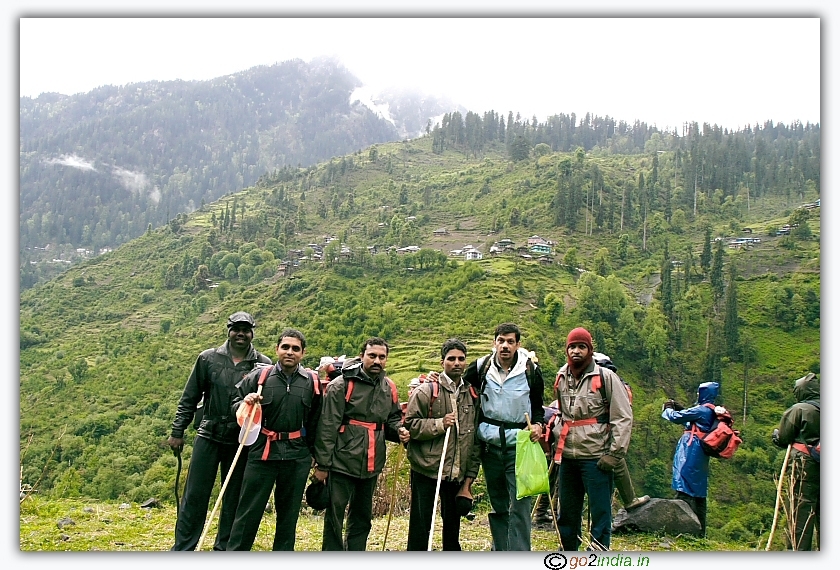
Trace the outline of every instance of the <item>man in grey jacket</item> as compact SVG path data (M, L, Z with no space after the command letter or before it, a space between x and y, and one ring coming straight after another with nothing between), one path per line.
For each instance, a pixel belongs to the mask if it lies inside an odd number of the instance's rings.
M435 379L420 384L412 393L408 403L404 425L411 435L408 445L408 459L411 466L411 504L407 551L427 551L430 531L434 514L434 498L441 460L443 464L439 495L442 524L442 550L447 551L460 551L459 537L460 519L459 504L467 507L471 506L471 485L477 474L479 466L478 447L476 443L477 411L475 390L461 378L466 366L467 347L459 339L449 339L442 345L441 354L443 372ZM443 447L445 439L447 444L445 455Z
M567 362L558 372L554 387L561 420L555 427L556 441L555 462L559 464L558 480L560 501L560 515L559 526L563 550L577 550L580 545L581 524L584 496L587 495L591 520L590 535L597 548L609 549L611 532L611 500L614 482L613 471L625 456L629 447L633 416L627 392L619 377L609 369L598 366L593 359L593 348L591 334L585 328L576 328L569 332L566 341Z

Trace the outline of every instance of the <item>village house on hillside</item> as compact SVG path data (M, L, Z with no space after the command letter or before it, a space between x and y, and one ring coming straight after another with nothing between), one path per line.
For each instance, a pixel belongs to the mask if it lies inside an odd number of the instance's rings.
M471 245L466 245L463 249L463 253L465 261L481 260L483 257L482 253Z

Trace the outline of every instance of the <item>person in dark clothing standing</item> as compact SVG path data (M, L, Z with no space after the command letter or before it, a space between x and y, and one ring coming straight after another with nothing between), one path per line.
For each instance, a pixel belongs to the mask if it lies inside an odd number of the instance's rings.
M235 518L227 550L251 550L267 501L274 487L276 524L272 551L294 551L295 531L302 497L311 465L311 456L321 405L320 385L316 374L300 366L305 350L306 343L304 335L296 329L286 329L281 333L276 346L277 362L267 374L259 368L251 372L238 387L238 394L233 405L234 413L247 418L256 402L260 401L262 413L261 430L254 444L250 446ZM260 397L256 392L264 374L263 387Z
M779 428L774 431L772 440L774 444L781 448L792 447L790 455L793 485L792 491L795 508L794 517L794 534L791 546L794 550L807 551L819 548L820 504L820 463L812 457L814 446L818 446L820 441L820 382L812 372L795 382L793 393L798 401L784 412ZM814 527L817 531L817 540L814 542Z
M442 525L442 550L447 551L459 551L460 515L457 503L472 504L471 486L478 473L479 465L478 447L476 442L477 408L474 389L461 378L466 366L467 347L458 339L449 339L443 345L441 351L442 372L433 380L421 383L411 394L406 411L405 426L413 438L409 441L407 456L411 466L411 502L407 551L427 551L434 512L434 500L438 476L441 473L439 496ZM445 439L447 443L444 457L443 443ZM443 459L442 474L439 465ZM445 434L450 429L448 440Z
M317 430L314 451L316 480L328 485L330 501L325 513L322 551L364 551L371 527L372 515L372 501L377 479L385 464L386 440L404 443L410 438L410 433L401 426L402 415L396 385L384 374L389 348L387 342L375 336L365 341L359 357L345 361L340 375L329 383L324 394L321 415ZM348 505L346 533L343 539L345 511Z
M226 477L238 448L239 425L231 411L231 405L236 392L236 384L259 363L271 364L271 359L252 348L255 322L250 314L240 311L231 315L227 321L228 340L221 346L203 351L198 357L180 399L167 443L174 450L180 451L184 443L184 432L194 418L199 402L203 399L203 415L195 438L183 496L175 530L175 543L171 550L195 550L205 523L210 496L218 473L223 481ZM245 461L238 461L229 481L222 504L217 535L213 550L226 550L237 506Z

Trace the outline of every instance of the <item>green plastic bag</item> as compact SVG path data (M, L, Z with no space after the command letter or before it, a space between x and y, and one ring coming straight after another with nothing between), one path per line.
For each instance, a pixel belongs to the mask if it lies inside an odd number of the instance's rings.
M517 500L525 497L549 493L548 467L544 452L539 443L530 441L530 430L524 429L517 432L516 447L515 472L517 492Z

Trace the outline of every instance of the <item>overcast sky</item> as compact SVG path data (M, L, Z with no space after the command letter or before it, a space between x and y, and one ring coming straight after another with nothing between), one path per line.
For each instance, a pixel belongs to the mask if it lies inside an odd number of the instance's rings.
M541 120L558 113L583 115L588 112L632 122L637 119L662 128L680 126L687 121L709 122L733 129L766 121L820 123L820 18L208 18L133 18L22 18L20 22L20 95L35 97L42 92L79 93L107 84L116 85L153 80L203 80L295 58L308 61L317 56L335 56L364 83L374 87L413 87L430 95L444 95L474 111L517 112Z

